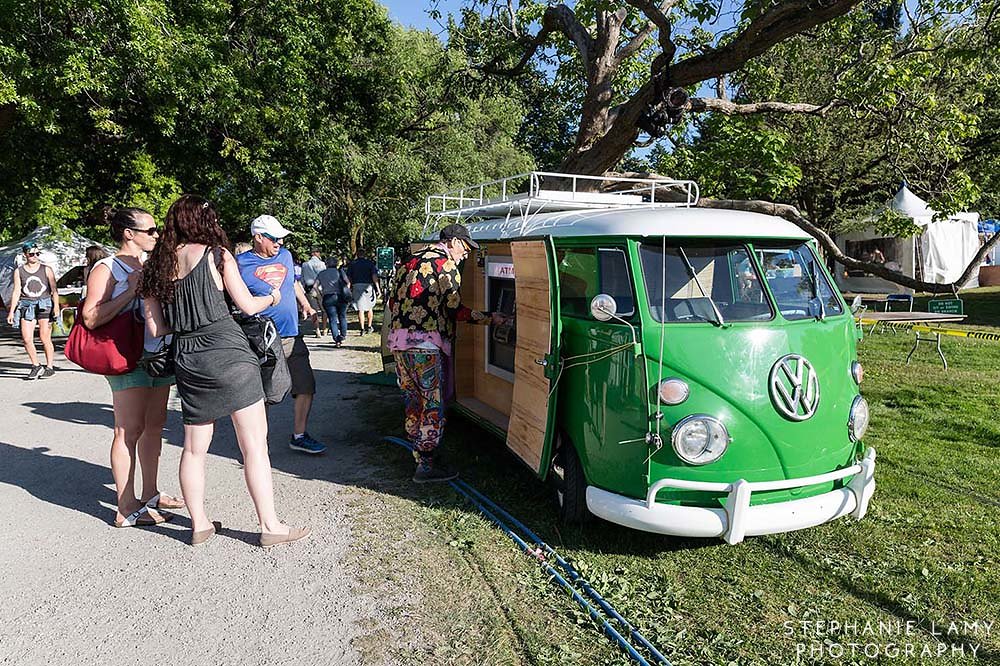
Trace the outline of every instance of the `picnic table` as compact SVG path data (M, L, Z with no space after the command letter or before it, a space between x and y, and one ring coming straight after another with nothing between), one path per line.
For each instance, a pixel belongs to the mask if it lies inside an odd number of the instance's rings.
M893 330L897 327L910 327L915 336L914 344L906 358L907 365L921 342L935 342L937 352L942 361L945 371L948 367L947 361L941 349L941 331L931 327L937 324L961 322L965 319L966 315L924 312L881 312L876 311L859 313L860 325L872 324L871 333L874 333L876 326L880 325L887 326ZM930 335L921 335L922 332Z

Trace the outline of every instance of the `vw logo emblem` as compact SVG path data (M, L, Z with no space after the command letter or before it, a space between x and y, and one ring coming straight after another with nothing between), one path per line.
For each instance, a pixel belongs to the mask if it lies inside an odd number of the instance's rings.
M820 394L818 378L812 365L802 356L791 354L779 359L772 368L769 375L769 391L776 410L786 418L793 421L803 421L813 416L819 404Z

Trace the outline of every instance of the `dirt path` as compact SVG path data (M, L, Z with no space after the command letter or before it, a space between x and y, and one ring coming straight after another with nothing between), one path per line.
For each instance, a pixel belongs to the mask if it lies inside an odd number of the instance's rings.
M376 471L364 469L363 452L346 440L365 428L364 411L356 407L385 395L385 390L357 383L357 375L375 369L378 356L350 337L353 349L337 349L308 337L319 388L309 431L331 447L325 456L314 458L290 451L286 445L292 423L289 401L271 410L270 442L278 513L290 524L310 524L315 534L305 545L264 551L253 545L258 528L244 483L232 426L228 421L219 422L207 465L209 515L225 524L225 533L201 549L186 546L189 523L183 511L169 527L116 529L111 526L115 499L108 461L112 419L110 391L104 378L80 372L63 359L55 378L26 383L27 360L15 338L0 337L0 633L0 664L38 664L357 664L361 658L351 643L364 638L367 626L378 623L381 602L360 589L350 567L351 531L361 495L350 490ZM171 399L160 470L161 489L179 496L177 471L183 435L176 394ZM393 646L384 645L389 662Z

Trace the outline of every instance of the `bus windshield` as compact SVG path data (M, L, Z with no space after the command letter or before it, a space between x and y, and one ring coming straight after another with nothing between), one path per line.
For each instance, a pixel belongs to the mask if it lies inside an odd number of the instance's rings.
M807 243L794 244L784 243L772 244L766 243L754 243L753 249L762 268L769 288L783 317L789 320L799 320L809 318L822 319L826 317L844 314L843 306L820 268L815 256Z
M706 322L721 325L731 322L770 320L775 316L771 304L761 288L761 277L747 246L742 244L712 245L683 243L683 245L668 245L644 244L639 247L645 285L652 315L657 322Z

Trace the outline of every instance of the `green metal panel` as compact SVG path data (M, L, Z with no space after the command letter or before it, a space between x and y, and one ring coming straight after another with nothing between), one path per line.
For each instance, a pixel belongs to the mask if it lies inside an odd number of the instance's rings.
M641 359L624 350L584 365L565 368L560 383L559 424L576 445L589 483L616 493L643 498L650 483L665 477L717 482L775 480L824 473L850 464L862 446L850 441L847 431L848 412L858 389L851 376L850 365L856 356L853 320L849 313L819 320L788 321L777 315L772 321L735 323L721 329L708 323L661 324L653 320L642 279L636 242L628 241L628 254L632 267L638 315L631 318L641 339ZM767 381L773 364L787 354L800 354L811 362L819 376L821 396L816 415L796 423L781 416L772 404ZM698 412L722 419L733 439L726 454L713 464L698 466L687 465L676 456L670 443L671 428L684 417ZM632 337L626 324L567 316L563 318L564 359L625 345ZM647 431L656 431L655 385L658 377L680 377L690 385L690 398L680 406L663 406L660 431L664 446L654 453L644 440ZM816 494L831 489L831 485L753 495L755 504ZM678 503L711 504L713 499L706 494L664 490L658 500ZM562 246L609 246L611 239L591 239ZM659 367L661 330L663 334L663 366Z
M537 473L543 480L547 475L550 465L554 438L558 428L557 419L558 391L551 390L554 382L558 381L561 365L562 322L560 317L559 296L559 278L555 260L555 249L553 240L551 236L545 238L546 255L549 283L550 318L551 324L550 352L546 359L546 375L550 382L550 390L548 398L546 426L539 467Z

